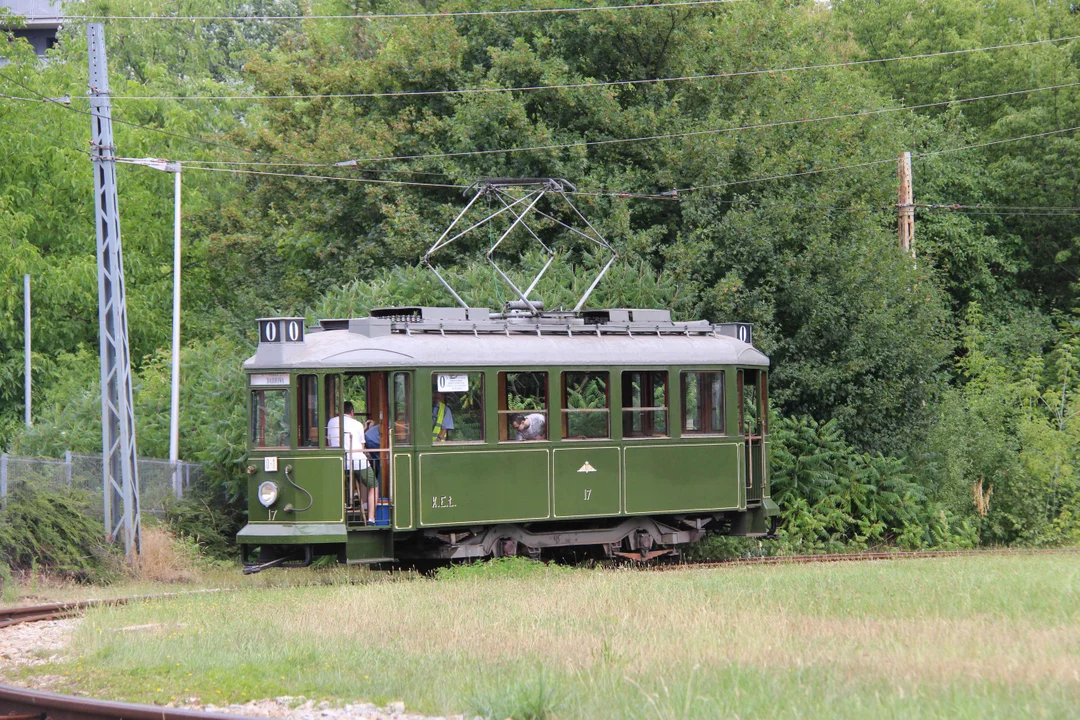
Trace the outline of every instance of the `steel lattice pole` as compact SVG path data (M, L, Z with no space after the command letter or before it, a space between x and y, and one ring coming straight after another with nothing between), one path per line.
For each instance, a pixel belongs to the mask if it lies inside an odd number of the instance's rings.
M140 551L139 486L137 472L135 433L132 399L131 369L116 180L116 155L113 136L103 25L98 22L87 26L91 123L91 158L93 162L97 243L102 409L104 508L106 536L111 541L122 535L127 556L132 560Z

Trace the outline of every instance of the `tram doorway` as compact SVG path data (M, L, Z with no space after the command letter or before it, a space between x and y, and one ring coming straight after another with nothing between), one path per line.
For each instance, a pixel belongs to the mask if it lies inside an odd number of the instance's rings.
M344 402L351 402L353 409L353 418L365 428L365 453L378 481L377 490L376 525L389 525L391 496L392 470L388 451L390 434L387 372L348 372L326 376L326 401L329 417L340 416L343 412ZM346 508L358 518L362 517L362 507L366 493L359 480L346 472L345 483Z
M740 431L744 437L745 449L745 476L746 498L748 503L757 503L763 500L767 483L765 453L765 438L767 434L767 374L761 370L742 369L737 372L737 387Z

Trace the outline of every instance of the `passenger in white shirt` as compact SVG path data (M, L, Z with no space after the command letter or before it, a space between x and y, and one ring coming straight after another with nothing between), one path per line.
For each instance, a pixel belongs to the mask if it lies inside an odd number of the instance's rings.
M542 440L546 439L546 431L545 433L546 419L542 413L530 413L525 415L516 414L511 416L511 422L512 426L516 432L516 439L520 441L527 440Z
M376 489L377 482L371 469L365 452L365 426L354 418L354 405L347 400L344 404L344 416L340 419L336 416L329 419L327 426L327 445L334 448L342 447L340 425L343 425L346 455L347 455L346 477L350 468L354 476L358 477L367 491L367 523L373 525L375 521Z

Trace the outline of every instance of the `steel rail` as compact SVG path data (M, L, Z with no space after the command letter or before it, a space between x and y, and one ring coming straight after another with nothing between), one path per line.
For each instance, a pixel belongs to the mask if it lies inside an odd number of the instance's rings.
M117 600L96 600L63 602L11 608L0 608L0 629L23 623L51 620L69 617L77 614L84 609L107 603L122 604L128 599L119 599Z
M78 614L84 610L95 607L127 604L132 602L153 600L190 595L221 592L220 589L201 590L103 599L82 600L6 608L0 608L0 629L24 623L52 620L70 617ZM5 720L1 715L0 720Z
M63 695L0 684L0 720L234 720L240 716L182 709L108 701ZM74 616L89 608L115 605L187 595L220 592L216 589L207 590L105 599L72 601L0 609L0 629L20 624L60 619Z
M685 569L702 569L735 565L756 565L803 564L902 560L956 557L972 557L1006 555L1075 554L1080 552L1080 548L1004 549L974 550L906 551L878 551L846 553L744 557L702 562L687 562L642 566L643 570L666 571Z
M70 696L4 685L0 685L0 718L7 720L233 720L242 716L149 705L124 703Z

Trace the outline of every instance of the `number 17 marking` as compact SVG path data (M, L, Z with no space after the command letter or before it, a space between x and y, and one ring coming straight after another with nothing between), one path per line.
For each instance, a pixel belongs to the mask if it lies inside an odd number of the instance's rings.
M584 500L587 501L590 499L591 493L591 489L587 488L584 491Z

